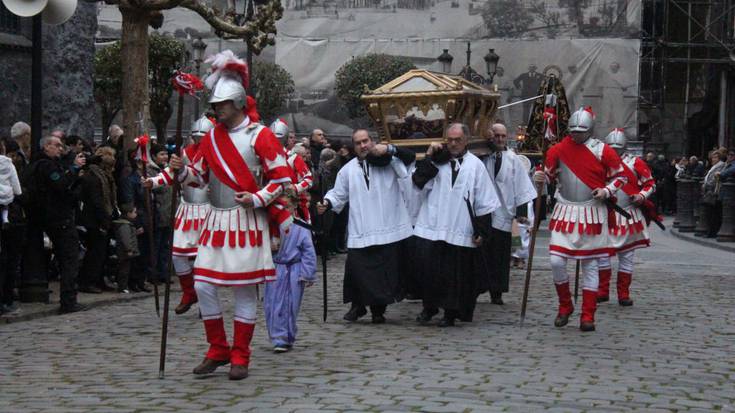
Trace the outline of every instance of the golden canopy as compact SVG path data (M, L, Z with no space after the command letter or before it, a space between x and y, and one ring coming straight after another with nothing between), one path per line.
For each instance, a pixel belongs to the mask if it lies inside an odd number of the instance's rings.
M500 94L457 76L417 69L410 71L374 90L366 90L361 98L366 105L366 109L376 126L382 140L401 146L409 147L418 152L424 152L430 142L444 140L447 126L454 122L466 123L470 130L470 148L475 152L481 152L484 145L482 137L488 125L493 120Z

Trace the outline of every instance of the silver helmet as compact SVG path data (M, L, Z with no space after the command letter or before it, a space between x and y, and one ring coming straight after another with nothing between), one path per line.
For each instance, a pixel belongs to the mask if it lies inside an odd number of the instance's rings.
M218 80L213 89L209 102L211 104L231 100L237 109L242 109L246 104L246 92L240 80L233 77L223 76Z
M205 116L203 116L191 124L191 135L193 139L197 142L201 139L201 137L205 135L215 126L211 120Z
M621 150L625 148L626 144L626 137L623 129L616 128L605 137L605 143L614 149Z
M592 133L594 128L594 124L595 116L590 107L584 108L580 107L578 110L573 113L569 119L569 123L568 124L570 132Z
M270 126L271 131L273 132L278 139L283 139L288 135L289 131L289 127L286 122L279 118L274 121Z

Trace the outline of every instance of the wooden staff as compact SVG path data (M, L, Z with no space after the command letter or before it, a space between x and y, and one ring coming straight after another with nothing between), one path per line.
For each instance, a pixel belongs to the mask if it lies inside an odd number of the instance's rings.
M183 138L182 133L184 101L184 95L187 94L193 95L195 91L202 88L201 81L194 76L180 72L177 72L173 80L174 88L179 92L177 107L177 119L175 141L175 151L181 158L183 151ZM173 259L169 259L164 295L164 310L162 322L161 345L159 363L159 379L164 379L167 340L171 277L174 272ZM175 223L181 185L175 174L172 178L173 183L172 187L170 216L172 220L172 228L175 228ZM169 251L173 251L173 244L174 232L172 231L168 240L169 246Z
M537 234L540 223L541 207L543 189L545 184L543 183L535 183L537 192L537 196L534 202L534 222L532 227L530 244L529 245L529 254L525 277L520 319L520 327L524 324L530 285L530 281ZM542 171L545 166L546 153L548 149L545 135L543 132L540 137L541 141L542 156L541 161L541 165ZM545 95L553 92L556 79L553 75L546 80ZM557 98L557 125L559 125L558 118L559 112L559 104ZM544 131L548 128L548 124L544 127Z
M151 271L155 269L156 260L154 253L153 220L153 214L151 202L151 189L147 187L144 187L145 192L144 201L146 211L148 218L146 224L146 229L149 247L149 264L151 267ZM158 287L157 282L153 282L156 315L160 318L160 308ZM146 159L148 156L148 141L146 141L141 149L141 159ZM140 135L144 135L145 131L143 115L139 113L139 121ZM147 161L144 161L143 167L141 172L144 179L148 179L147 168Z
M577 303L578 299L579 290L579 286L580 270L581 262L580 260L576 260L575 278L574 293L574 300L575 304Z

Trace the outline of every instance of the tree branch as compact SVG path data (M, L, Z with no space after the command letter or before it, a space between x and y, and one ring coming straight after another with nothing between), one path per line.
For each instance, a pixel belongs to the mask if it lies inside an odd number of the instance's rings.
M259 54L262 49L268 45L275 44L275 39L268 35L276 33L276 22L283 16L283 6L279 0L271 0L265 5L259 7L254 20L247 22L243 26L239 26L227 21L218 15L218 11L214 8L206 4L201 0L179 0L182 7L192 10L201 16L215 31L228 34L232 37L237 38L245 39L253 52Z

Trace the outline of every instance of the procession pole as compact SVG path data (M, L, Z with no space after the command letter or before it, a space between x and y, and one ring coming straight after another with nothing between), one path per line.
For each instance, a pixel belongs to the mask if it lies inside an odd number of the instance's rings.
M529 246L529 254L524 283L524 288L522 300L520 320L520 326L523 326L525 318L529 293L531 273L533 266L533 260L535 251L535 247L538 230L540 223L541 207L543 190L545 183L541 182L535 182L537 192L537 196L534 203L534 220L531 232L531 238ZM545 135L540 136L542 153L540 169L544 170L545 166L546 154L548 148ZM544 92L549 93L553 92L550 82L552 78L545 80ZM544 132L548 126L548 122L545 123Z
M328 252L326 231L325 226L326 218L324 213L320 216L321 248L322 273L323 297L323 322L326 322L327 318L328 308L327 263L327 256ZM319 181L321 196L320 202L324 202L325 191L323 179L323 175L319 174Z
M151 188L145 187L145 191L144 202L147 216L146 229L149 247L149 264L153 271L156 262L154 254L153 220L153 215L151 201ZM148 178L147 168L148 156L148 139L143 144L141 155L141 159L145 159L141 172L144 180ZM156 314L160 318L160 310L159 295L157 283L154 279L153 283ZM139 136L146 134L145 131L143 114L139 114L139 119L140 123L139 125L140 131Z
M174 87L179 93L178 99L177 118L175 141L175 152L180 158L183 154L183 138L182 134L183 124L184 94L188 94L193 95L195 91L203 87L200 80L195 76L190 75L177 71L172 82ZM162 322L161 345L159 363L159 379L164 379L167 340L171 277L174 272L173 258L169 259L164 296L164 312ZM178 208L178 204L181 184L175 175L171 177L173 182L172 187L170 216L172 220L172 228L175 228L176 213ZM172 231L169 237L169 251L173 251L173 246L174 232Z
M535 183L537 191L537 196L534 203L534 220L531 232L531 238L529 246L529 251L528 262L526 269L522 302L521 311L520 326L523 326L526 312L530 285L530 280L533 263L538 228L540 224L540 220L542 196L544 183ZM545 148L542 158L542 169L545 159Z
M574 301L576 305L576 303L578 299L579 290L579 286L580 270L581 262L580 260L576 260L575 278L574 291Z

